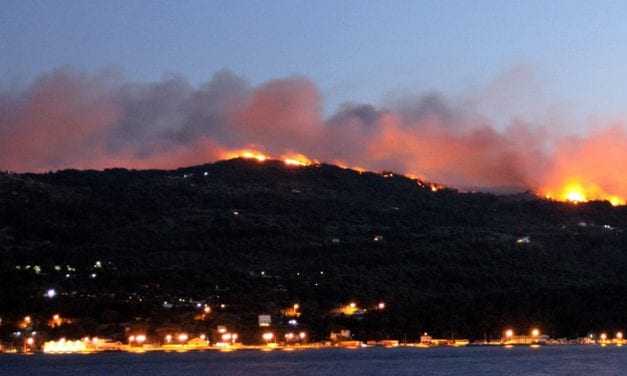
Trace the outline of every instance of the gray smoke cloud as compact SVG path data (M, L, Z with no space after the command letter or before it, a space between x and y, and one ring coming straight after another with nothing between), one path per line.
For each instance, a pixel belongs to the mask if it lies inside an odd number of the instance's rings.
M45 73L20 91L4 89L0 95L0 168L15 171L43 171L67 168L171 168L214 161L234 149L253 148L278 156L287 153L302 153L313 159L374 170L391 170L458 187L496 187L537 188L548 182L556 186L565 179L560 172L564 169L575 175L583 175L560 152L576 154L591 148L594 162L605 157L598 152L604 148L591 142L608 142L606 135L611 129L613 142L627 143L622 126L605 128L582 138L571 148L564 146L565 138L549 137L545 127L535 126L518 118L497 126L486 116L459 101L454 101L439 93L399 97L382 106L360 103L346 103L327 118L323 114L321 94L314 83L302 76L273 80L254 86L230 71L220 71L204 84L195 87L182 77L172 75L155 82L133 82L112 74L88 74L65 68ZM627 184L614 173L610 172L612 188L621 194L627 193ZM627 162L625 153L614 152L612 161ZM604 182L600 180L593 183L603 188Z

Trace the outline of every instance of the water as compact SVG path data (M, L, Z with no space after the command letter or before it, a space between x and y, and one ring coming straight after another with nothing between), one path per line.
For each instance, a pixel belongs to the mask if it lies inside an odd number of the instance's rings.
M170 375L330 375L354 376L373 375L592 375L627 375L627 347L561 346L535 349L524 347L508 349L497 347L480 347L425 349L400 348L396 349L320 350L309 350L290 352L276 351L272 352L240 351L230 353L208 352L130 354L126 353L112 353L88 355L36 355L28 356L0 355L0 375L81 375L149 375L153 376Z

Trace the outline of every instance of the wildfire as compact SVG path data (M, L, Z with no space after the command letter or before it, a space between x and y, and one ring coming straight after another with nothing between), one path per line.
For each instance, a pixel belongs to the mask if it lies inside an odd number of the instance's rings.
M281 158L286 165L291 166L308 166L318 162L313 160L302 154L286 154Z
M260 162L264 162L271 159L280 159L288 166L309 166L318 162L300 153L291 153L285 154L279 158L274 158L268 154L256 150L248 149L241 150L236 150L223 153L221 159L232 159L236 158L251 159Z
M253 159L258 161L263 162L270 158L269 156L256 150L244 149L242 150L231 151L224 153L221 159L231 159L238 158L249 159Z
M596 200L604 200L609 202L614 206L625 205L625 200L617 195L609 194L599 186L593 183L583 183L578 180L570 180L559 189L553 190L549 189L545 190L544 196L549 199L554 199L560 201L569 202L574 204L583 203Z
M311 158L301 153L286 153L278 157L253 149L242 149L223 152L220 159L233 159L240 158L265 162L271 160L275 160L282 161L287 167L305 167L315 165L319 165L319 161ZM435 192L445 188L444 185L433 183L424 183L426 178L409 173L403 175L410 179L415 180L420 187L425 187ZM344 162L339 160L333 160L331 163L343 169L349 169L362 174L368 171L364 168L359 166L350 166ZM384 172L381 176L388 177L393 177L394 173Z

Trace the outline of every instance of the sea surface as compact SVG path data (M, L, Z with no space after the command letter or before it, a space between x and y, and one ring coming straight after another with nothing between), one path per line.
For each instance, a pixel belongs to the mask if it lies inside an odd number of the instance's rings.
M106 353L87 355L0 355L0 375L81 375L148 375L152 376L171 375L332 375L352 376L375 375L605 375L627 375L627 347L566 346L536 348L518 347L509 349L498 347L438 348L432 349L401 348L393 349L370 348L351 350L337 349L263 352L257 351L239 351L228 353L209 351L204 352L131 354L127 353Z

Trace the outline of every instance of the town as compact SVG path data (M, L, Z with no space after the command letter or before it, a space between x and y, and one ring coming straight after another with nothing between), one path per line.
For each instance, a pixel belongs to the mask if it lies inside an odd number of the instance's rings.
M19 354L43 353L50 354L93 353L115 351L138 353L153 351L177 352L214 350L227 352L236 350L285 351L338 348L353 349L374 347L391 348L403 347L418 348L479 346L500 346L507 348L522 346L537 348L541 346L574 345L623 346L624 340L622 331L611 334L603 332L573 339L561 338L551 338L536 327L530 329L528 333L519 334L512 328L504 329L500 338L477 340L473 341L457 338L434 338L426 332L422 333L417 341L393 339L389 338L372 340L358 338L347 328L337 329L324 334L311 332L299 325L302 312L299 302L281 310L279 317L274 322L272 314L257 314L257 328L249 331L243 339L236 327L224 324L204 327L204 331L185 331L182 326L149 327L144 324L137 325L127 324L122 332L112 338L98 335L87 335L80 337L69 335L72 331L65 331L68 335L57 337L64 327L71 328L77 319L54 314L47 319L28 315L17 321L0 320L0 329L11 329L10 338L4 338L0 344L0 353ZM333 310L330 314L360 320L370 309L380 314L387 309L386 302L379 302L371 308L362 307L355 302L350 302ZM194 321L214 323L214 308L208 305L197 304L197 309ZM56 291L47 291L47 298L55 298ZM216 309L226 309L225 304Z

